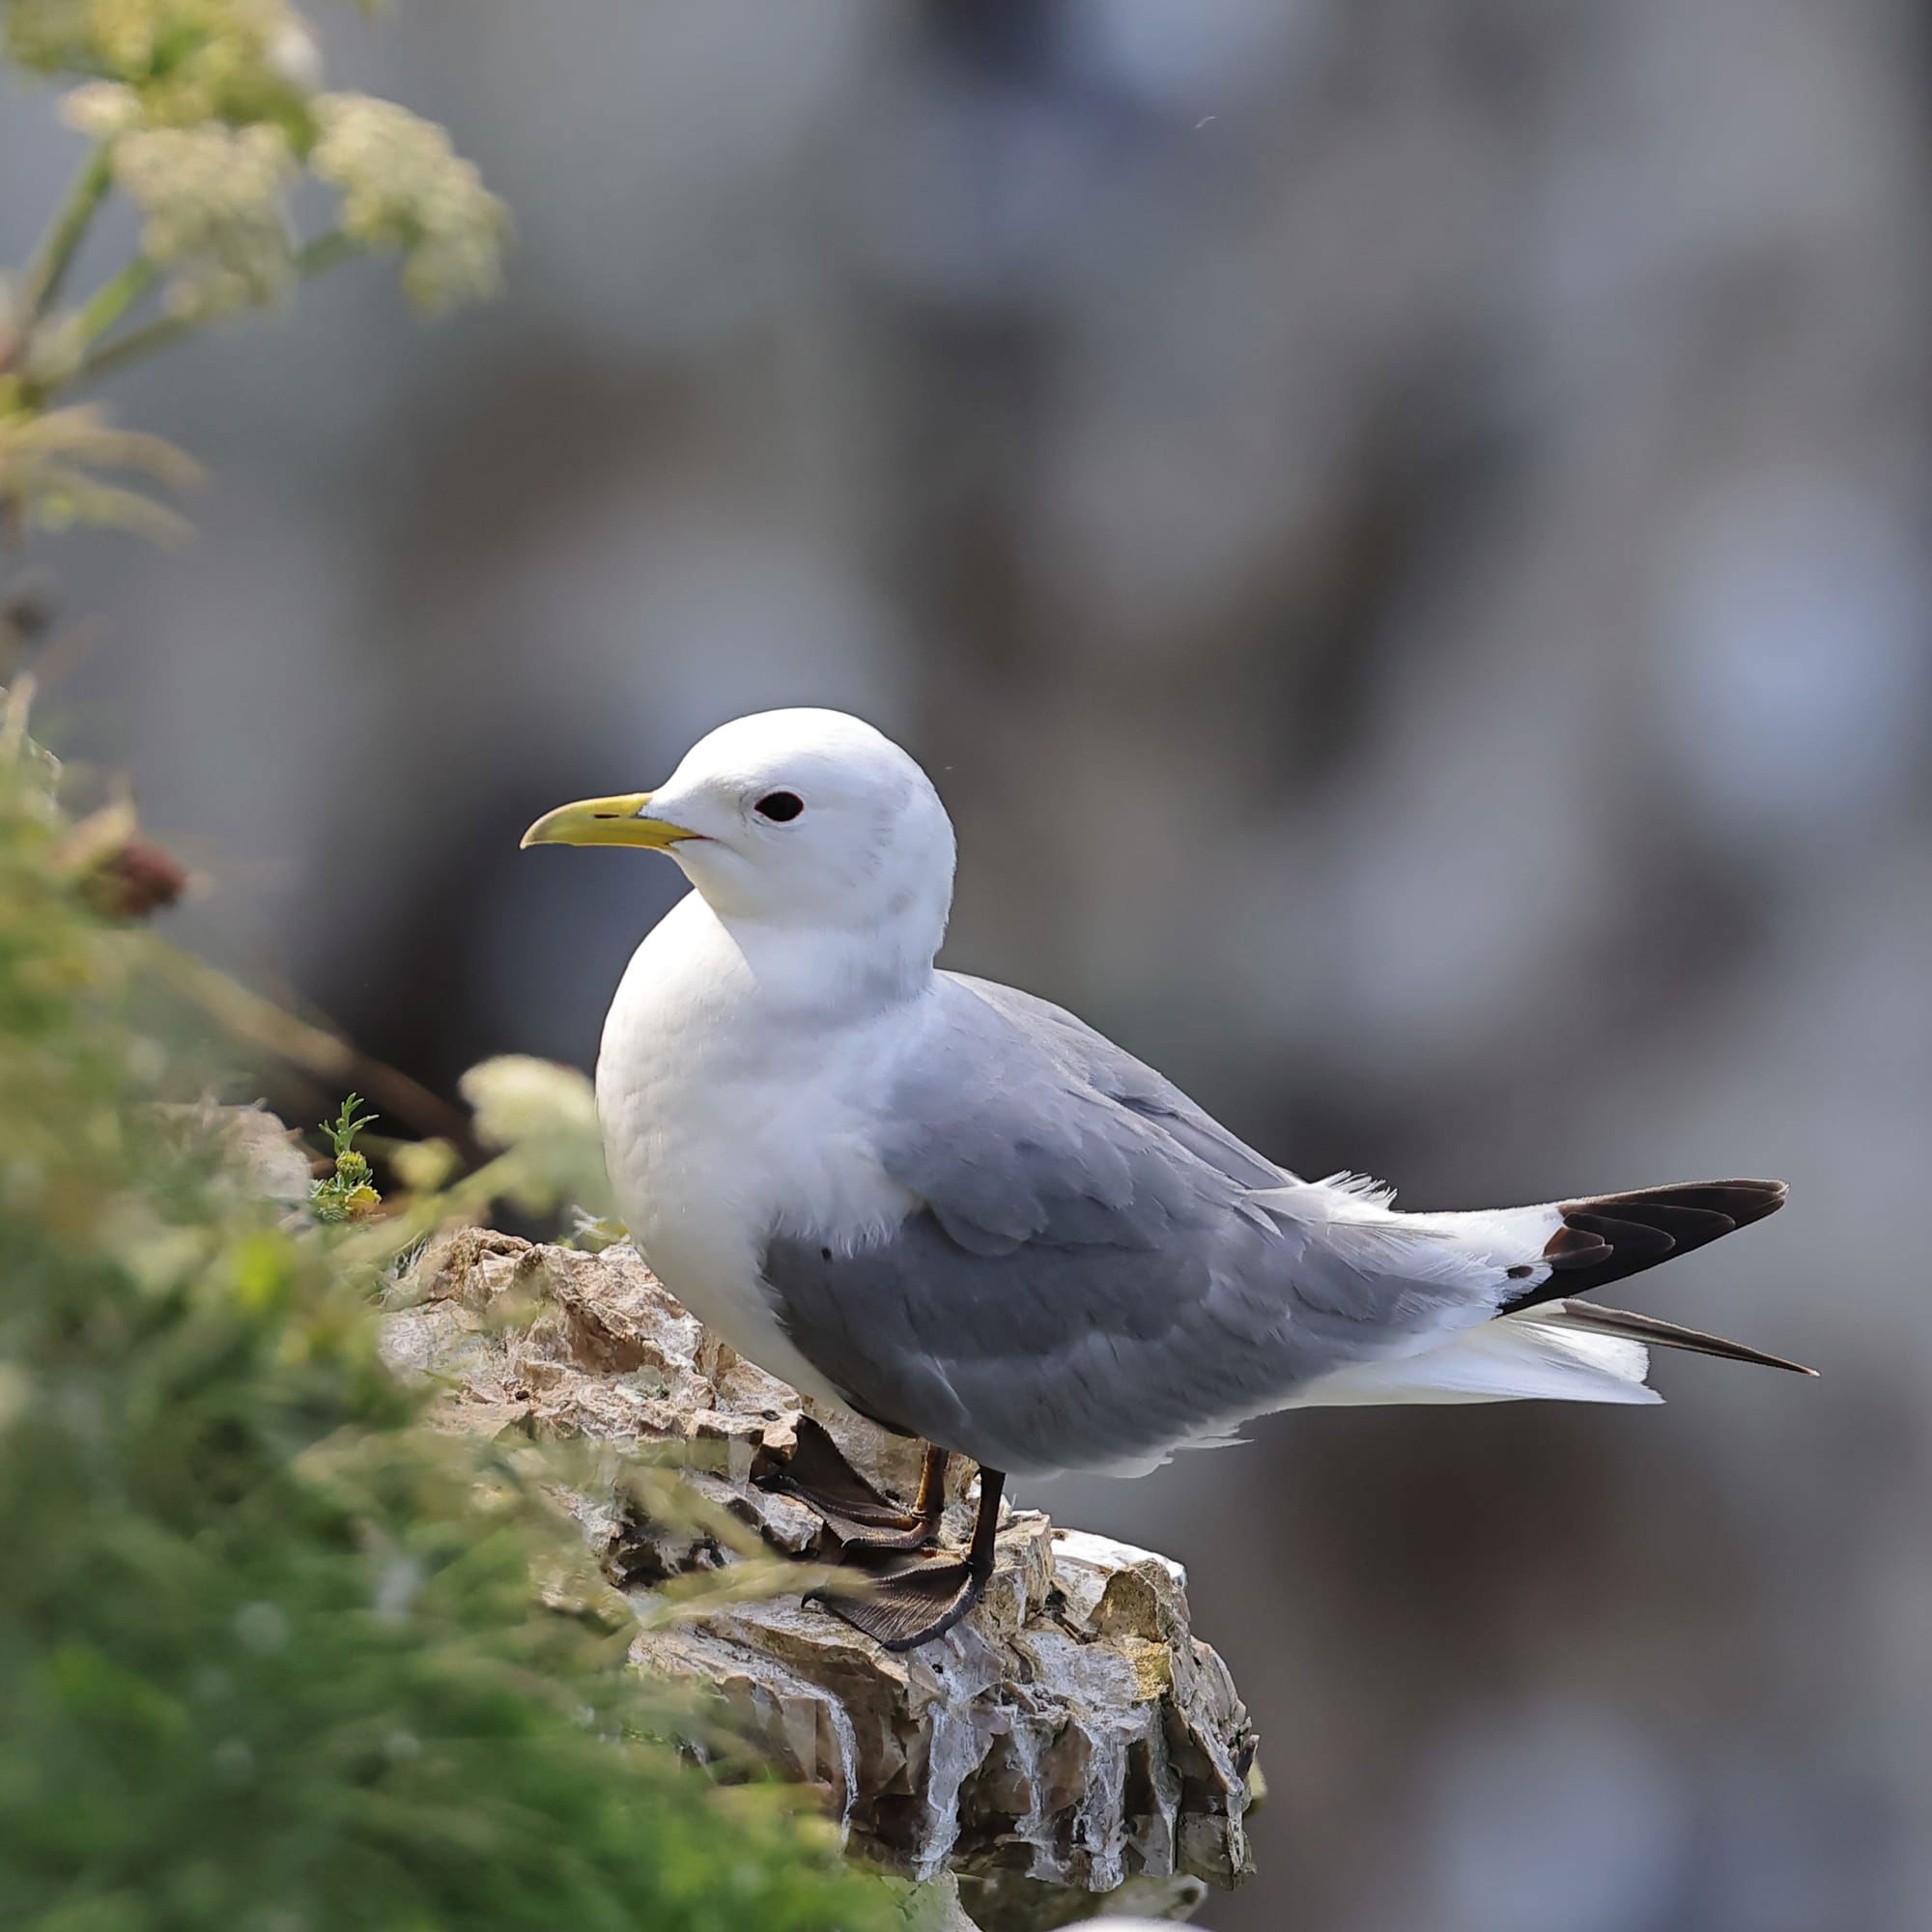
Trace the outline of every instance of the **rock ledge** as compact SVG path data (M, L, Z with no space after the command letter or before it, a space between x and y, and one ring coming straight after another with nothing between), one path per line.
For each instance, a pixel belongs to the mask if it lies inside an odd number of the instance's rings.
M942 1641L898 1658L798 1597L803 1580L779 1597L667 1623L659 1592L675 1577L741 1559L703 1519L655 1521L615 1491L570 1499L609 1578L641 1613L631 1656L640 1668L704 1686L785 1777L819 1787L856 1853L914 1879L958 1874L982 1889L1107 1893L1134 1879L1137 1897L1168 1912L1199 1895L1198 1880L1231 1886L1249 1870L1243 1821L1254 1745L1246 1712L1218 1655L1189 1630L1184 1572L1168 1558L1054 1524L1037 1512L1009 1512L1000 1537L998 1569L980 1610ZM824 1562L837 1548L803 1504L759 1487L793 1453L802 1415L815 1415L852 1464L884 1491L908 1495L917 1483L919 1446L807 1400L733 1352L682 1309L626 1246L592 1255L470 1229L434 1242L387 1299L383 1348L393 1368L447 1383L436 1419L447 1428L631 1445L693 1445L689 1488L749 1527L774 1554ZM961 1542L971 1515L962 1494L949 1513L947 1542Z

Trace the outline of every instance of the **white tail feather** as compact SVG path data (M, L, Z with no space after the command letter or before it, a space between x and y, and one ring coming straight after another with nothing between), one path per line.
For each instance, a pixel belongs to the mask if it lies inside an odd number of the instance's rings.
M1662 1398L1645 1384L1649 1351L1639 1343L1567 1323L1560 1312L1540 1308L1486 1322L1425 1353L1360 1363L1321 1378L1298 1394L1294 1406L1404 1404L1452 1404L1534 1399L1653 1405Z

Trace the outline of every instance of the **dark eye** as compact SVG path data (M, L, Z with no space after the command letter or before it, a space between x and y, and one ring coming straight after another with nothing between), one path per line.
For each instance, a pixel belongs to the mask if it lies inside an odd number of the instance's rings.
M767 794L756 802L754 809L759 814L773 821L783 823L796 819L804 810L803 802L795 793L781 790Z

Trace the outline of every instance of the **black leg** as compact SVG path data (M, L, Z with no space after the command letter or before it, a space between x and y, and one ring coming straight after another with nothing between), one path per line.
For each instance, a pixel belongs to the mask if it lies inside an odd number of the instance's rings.
M965 1557L923 1557L875 1575L861 1595L849 1597L824 1590L812 1592L806 1601L818 1603L893 1652L910 1651L946 1634L970 1613L980 1598L993 1572L1004 1474L981 1467L979 1510L972 1542Z
M945 1506L945 1481L950 1453L931 1444L925 1448L918 1495L910 1511L894 1504L852 1468L822 1426L808 1417L800 1417L795 1455L781 1472L766 1481L766 1487L796 1497L818 1515L845 1549L863 1551L909 1550L925 1547L936 1537Z
M980 1493L973 1539L969 1550L969 1564L981 1588L993 1573L1000 1512L1006 1477L1004 1473L983 1468L980 1472Z

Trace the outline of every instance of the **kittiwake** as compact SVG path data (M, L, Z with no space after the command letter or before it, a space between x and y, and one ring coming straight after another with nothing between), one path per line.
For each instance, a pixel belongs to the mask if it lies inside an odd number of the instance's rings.
M932 782L910 756L866 722L831 710L789 709L739 719L700 739L661 789L569 804L537 820L522 841L665 850L695 887L638 946L604 1026L596 1087L611 1179L636 1245L668 1290L745 1356L797 1387L927 1444L921 1496L899 1509L823 1454L793 1477L859 1561L893 1550L867 1592L824 1601L889 1648L912 1649L966 1616L990 1574L1004 1479L1070 1470L1143 1474L1183 1446L1225 1439L1245 1421L1294 1406L1548 1399L1645 1404L1649 1345L1797 1368L1751 1349L1577 1297L1773 1213L1786 1195L1776 1180L1717 1180L1471 1212L1399 1213L1388 1190L1350 1175L1307 1181L1248 1147L1157 1073L1063 1009L1021 990L935 967L953 892L954 831ZM917 1554L937 1538L949 1454L980 1468L978 1527L964 1555Z

